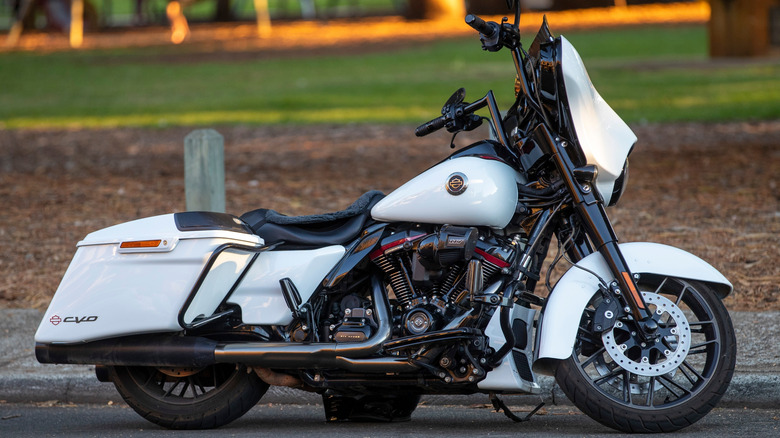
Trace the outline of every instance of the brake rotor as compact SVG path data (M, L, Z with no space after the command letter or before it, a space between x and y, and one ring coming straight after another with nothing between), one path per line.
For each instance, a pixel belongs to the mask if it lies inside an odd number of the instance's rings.
M687 319L681 309L674 303L666 297L650 292L642 292L643 298L649 309L655 309L652 317L657 323L659 328L654 339L644 341L639 337L634 324L624 323L618 320L612 329L602 334L602 340L608 354L618 366L640 376L657 376L673 372L682 364L690 349L692 336L690 326Z
M170 368L157 367L158 371L168 376L173 377L179 378L184 377L188 377L196 374L200 372L204 368L195 368L175 367L177 368L169 367Z

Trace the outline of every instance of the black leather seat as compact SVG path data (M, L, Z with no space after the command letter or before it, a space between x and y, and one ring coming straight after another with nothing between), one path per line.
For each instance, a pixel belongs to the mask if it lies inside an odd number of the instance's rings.
M283 248L294 249L313 248L347 243L357 237L370 217L370 209L385 196L380 191L372 191L364 194L345 210L329 213L305 216L286 216L273 210L265 209L258 209L242 214L241 219L248 224L255 234L259 235L267 245L284 242Z

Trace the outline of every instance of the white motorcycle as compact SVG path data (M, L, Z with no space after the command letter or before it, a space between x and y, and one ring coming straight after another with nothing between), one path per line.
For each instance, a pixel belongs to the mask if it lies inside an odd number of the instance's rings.
M469 104L461 88L446 102L439 117L417 128L418 137L445 127L451 133L473 130L487 119L493 136L458 150L387 196L369 191L343 212L292 218L264 208L238 216L208 212L185 212L142 219L93 232L78 244L77 251L36 333L36 356L41 363L95 364L99 379L113 382L125 401L147 420L169 428L212 428L228 423L251 409L272 384L322 393L327 420L408 420L423 394L490 394L495 406L517 421L497 395L540 393L537 374L553 375L563 391L583 412L609 427L628 432L674 431L697 421L713 408L726 390L734 371L736 347L732 323L721 301L733 289L728 280L709 264L682 250L654 243L619 243L604 209L618 203L628 178L627 159L637 137L597 93L575 48L563 37L553 38L545 22L526 52L519 41L520 5L513 1L515 21L488 22L469 14L465 22L480 32L484 50L509 49L517 70L515 103L502 118L492 92ZM541 288L542 265L555 236L558 252ZM552 286L549 272L563 258L573 266Z

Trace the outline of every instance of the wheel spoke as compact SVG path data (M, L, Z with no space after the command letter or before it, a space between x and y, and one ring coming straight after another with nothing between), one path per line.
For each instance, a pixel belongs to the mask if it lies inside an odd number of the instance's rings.
M706 321L689 321L689 325L691 326L698 325L704 325L706 324L711 325L715 323L716 322L712 320L708 320Z
M679 308L679 306L685 293L688 289L688 285L684 285L682 290L679 295L677 300L675 303Z
M193 398L198 398L197 387L191 375L187 379L188 386L191 388L191 393L192 391Z
M713 345L717 345L719 344L718 340L714 339L706 342L691 346L688 355L696 355L708 352L707 346Z
M187 389L189 389L190 385L189 384L187 381L182 381L183 383L183 387L178 397L183 398L186 393Z
M704 380L704 377L690 365L687 361L683 361L682 365L679 369L693 385L700 381ZM686 369L695 376L697 380L693 380L688 374L685 370Z
M596 345L598 344L597 338L591 337L592 333L588 330L586 328L580 327L579 328L578 340L583 341Z
M201 395L205 395L206 391L204 387L198 383L197 383L195 378L191 376L189 379L190 385L191 385L193 394L196 399L198 397L197 390L199 388L201 392Z
M684 360L682 364L685 368L688 368L688 372L689 371L694 374L699 381L704 380L704 376L703 376L686 361ZM682 367L679 368L682 369Z
M689 322L689 326L691 326L691 333L706 334L710 328L705 326L712 326L716 323L711 320L706 321L701 321ZM694 329L693 326L697 326L699 328Z
M673 395L674 395L675 399L679 399L681 396L675 392L675 390L668 385L664 380L665 379L658 379L658 382L668 391Z
M649 381L648 394L647 393L646 404L648 406L653 406L655 390L655 386L656 376L652 376Z
M662 290L669 278L670 277L666 277L662 282L657 288L654 293L659 294L660 296L660 291Z
M164 397L167 397L171 395L175 388L176 389L177 388L180 382L178 380L173 383L169 389L165 392ZM164 385L165 380L163 380L161 387L165 386Z
M589 357L586 361L581 363L581 367L584 369L590 365L598 359L605 351L605 347L602 346L601 348Z
M691 392L683 387L672 379L667 376L669 375L661 375L659 381L663 386L678 398L678 399L687 394L690 394ZM679 395L668 385L663 382L668 383L683 392L683 394Z
M630 379L631 373L627 370L623 370L622 377L623 375L623 397L624 401L630 405L632 404L631 397Z
M598 379L594 380L593 382L596 386L600 386L604 383L620 375L624 370L619 368L614 371L613 371L608 374L603 376Z

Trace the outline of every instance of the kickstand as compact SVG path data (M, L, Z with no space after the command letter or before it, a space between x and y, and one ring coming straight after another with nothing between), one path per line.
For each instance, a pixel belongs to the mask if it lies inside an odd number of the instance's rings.
M519 417L513 413L511 411L505 403L499 399L495 393L490 393L489 396L492 404L496 412L502 411L506 416L515 422L524 422L529 421L532 416L541 408L546 404L543 401L524 417Z

